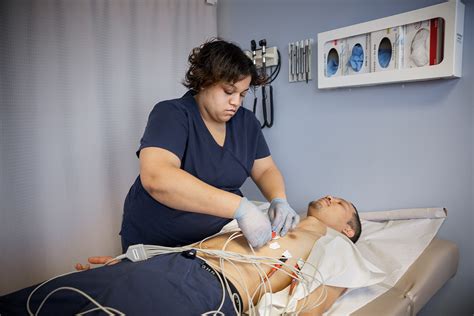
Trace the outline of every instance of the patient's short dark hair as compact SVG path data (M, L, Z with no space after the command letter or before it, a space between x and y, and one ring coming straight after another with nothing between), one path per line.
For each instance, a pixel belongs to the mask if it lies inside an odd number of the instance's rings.
M263 84L266 80L264 76L259 74L254 64L237 45L217 38L214 38L193 49L188 57L189 67L182 83L187 88L198 92L202 89L213 85L219 82L234 83L239 81L250 75L251 79L250 86L253 87Z
M355 211L352 217L347 224L354 230L354 236L350 237L349 239L354 243L356 243L358 240L361 234L362 230L361 224L357 208L352 204L352 207L353 205Z

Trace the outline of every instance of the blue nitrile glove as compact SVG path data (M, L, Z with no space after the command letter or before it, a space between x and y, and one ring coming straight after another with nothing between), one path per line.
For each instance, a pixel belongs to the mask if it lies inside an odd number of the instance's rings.
M274 198L271 202L268 212L269 217L272 224L272 230L281 236L285 236L290 229L294 229L300 221L300 217L293 209L288 203L286 199L280 198Z
M327 76L329 77L335 74L336 74L337 71L339 66L339 61L335 59L329 59L327 63Z
M362 68L363 64L364 57L364 53L362 47L358 44L354 46L354 47L348 63L353 70L357 72Z
M392 54L392 53L391 49L379 49L378 55L379 61L380 66L383 68L387 68L391 60Z
M258 209L258 207L247 199L248 198L243 197L237 209L234 214L234 217L237 221L239 227L251 246L255 248L259 248L271 240L271 225L268 216Z

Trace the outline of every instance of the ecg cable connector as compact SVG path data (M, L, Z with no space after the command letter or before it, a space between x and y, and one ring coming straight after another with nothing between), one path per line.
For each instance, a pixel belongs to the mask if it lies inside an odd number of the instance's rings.
M299 276L296 274L301 274L298 272L300 272L304 263L304 262L300 257L294 267L295 268L297 272L295 273L294 271L292 274L292 278L290 286L289 295L292 295L293 292L299 282L298 279Z
M134 262L142 261L148 259L149 257L146 250L144 245L142 244L137 244L129 246L124 256L131 261Z

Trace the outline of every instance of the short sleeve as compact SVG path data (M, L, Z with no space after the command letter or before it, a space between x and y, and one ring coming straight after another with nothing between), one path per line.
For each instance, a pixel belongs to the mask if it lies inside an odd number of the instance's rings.
M140 147L136 153L138 157L141 149L149 147L157 147L165 149L174 153L181 160L182 160L186 147L188 135L188 121L186 111L170 101L165 101L157 104L150 113L145 131L140 143Z
M270 156L270 151L260 127L260 123L255 119L257 123L258 126L257 131L257 145L255 159L259 159L264 158Z

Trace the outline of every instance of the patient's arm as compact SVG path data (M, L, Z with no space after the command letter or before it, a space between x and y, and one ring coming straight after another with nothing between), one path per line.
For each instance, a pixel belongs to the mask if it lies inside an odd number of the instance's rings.
M101 264L103 265L110 260L114 258L115 257L107 256L96 256L94 257L89 257L88 260L89 264L83 265L81 263L77 263L75 266L75 269L79 271L87 270L90 269L90 264ZM109 265L118 263L121 260L116 260L111 262L110 261Z
M299 315L304 316L312 316L321 315L330 308L339 297L345 292L346 288L337 287L331 286L326 286L327 294L326 298L322 304L308 311L300 313ZM311 293L307 298L306 302L306 306L310 306L317 301L324 287L320 286ZM299 310L305 301L304 297L303 299L299 300L297 306L297 310Z

